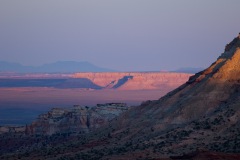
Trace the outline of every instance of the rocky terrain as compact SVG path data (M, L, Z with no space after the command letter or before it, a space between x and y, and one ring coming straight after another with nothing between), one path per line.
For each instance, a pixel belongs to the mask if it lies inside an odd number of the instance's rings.
M26 126L25 134L51 135L58 133L87 133L92 130L100 127L107 124L122 113L128 110L130 108L126 104L122 103L109 103L107 104L99 104L96 106L92 107L75 105L74 107L69 109L57 108L53 108L52 110L45 114L40 115L36 121L31 124Z
M26 128L25 126L0 126L0 134L11 133L21 133L21 134L25 132Z
M48 112L44 114L39 115L37 119L32 123L25 126L0 126L0 134L9 133L18 133L28 135L50 135L59 133L63 134L64 133L76 133L74 134L83 133L87 133L94 129L99 128L102 126L108 124L112 120L117 117L122 113L127 111L130 107L123 103L109 103L105 104L98 104L95 106L85 106L75 105L71 108L53 108Z
M240 35L226 45L225 50L215 62L211 66L189 78L188 81L176 89L170 92L158 100L144 102L140 106L134 107L120 115L109 123L86 134L73 135L73 134L35 137L28 138L27 136L17 135L13 136L9 135L1 135L0 145L5 147L0 150L3 159L15 159L19 158L30 159L117 159L200 159L240 159L240 74ZM24 146L18 147L22 142Z

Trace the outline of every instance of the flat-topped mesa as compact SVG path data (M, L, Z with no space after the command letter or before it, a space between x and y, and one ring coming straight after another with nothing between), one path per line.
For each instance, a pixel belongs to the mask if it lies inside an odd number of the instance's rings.
M86 78L103 89L110 89L131 90L145 90L158 89L162 89L167 86L173 89L179 86L187 81L188 79L192 74L182 73L176 73L168 72L170 73L160 72L110 72L108 73L77 73L73 75L73 78Z

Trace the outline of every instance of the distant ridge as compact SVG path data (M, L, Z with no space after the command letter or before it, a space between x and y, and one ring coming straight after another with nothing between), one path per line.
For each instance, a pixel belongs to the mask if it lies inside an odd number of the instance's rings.
M40 66L28 66L22 65L18 63L13 63L4 61L0 61L0 72L8 72L27 73L64 73L83 72L110 72L115 71L110 69L99 67L97 66L85 61L80 62L72 61L60 61L52 63L45 64Z
M205 68L196 68L190 67L186 67L184 68L180 68L176 70L175 70L171 72L185 73L194 73L192 74L199 72L203 70Z
M77 72L79 73L55 74L51 74L47 73L47 74L36 73L32 74L28 73L24 74L14 74L8 73L4 74L0 74L0 88L3 87L44 87L65 88L98 89L107 89L130 90L148 90L161 89L161 90L165 89L169 90L170 88L173 89L179 86L183 83L187 81L192 74L181 73L157 72L149 72L145 73L137 72Z

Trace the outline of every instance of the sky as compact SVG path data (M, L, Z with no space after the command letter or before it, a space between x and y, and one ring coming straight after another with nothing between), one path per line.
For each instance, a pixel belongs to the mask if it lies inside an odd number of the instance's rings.
M240 0L128 0L33 0L0 0L0 61L16 62L26 65L31 65L35 66L58 61L87 61L98 66L112 69L120 71L149 71L172 70L186 67L203 68L208 67L224 50L225 45L238 35L240 28L239 10Z

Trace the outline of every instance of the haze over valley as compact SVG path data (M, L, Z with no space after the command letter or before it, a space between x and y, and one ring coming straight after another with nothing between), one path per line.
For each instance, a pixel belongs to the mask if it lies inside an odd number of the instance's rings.
M150 72L139 72L133 73L129 72L123 73L124 72L93 73L89 72L90 73L61 74L20 74L2 75L0 79L0 107L1 113L0 124L24 124L29 123L37 117L37 115L53 107L70 107L74 105L92 106L101 103L119 102L128 104L129 105L138 105L144 101L157 99L185 82L192 74L178 73ZM14 110L17 110L19 114L17 116Z

